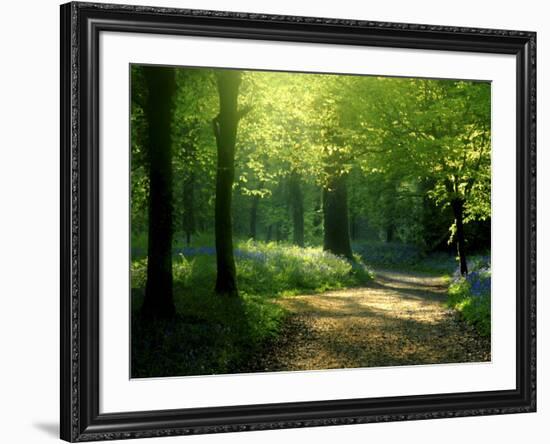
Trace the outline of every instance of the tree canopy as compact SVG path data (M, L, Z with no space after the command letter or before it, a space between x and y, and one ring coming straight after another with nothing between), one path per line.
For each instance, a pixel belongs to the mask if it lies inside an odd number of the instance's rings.
M322 245L328 251L354 262L353 244L370 239L416 245L427 251L455 248L461 259L461 273L467 274L466 252L489 247L491 206L491 134L490 83L477 81L233 70L204 68L156 68L172 72L173 89L166 93L152 82L146 66L131 66L132 91L131 124L132 144L131 198L132 236L136 239L148 238L150 252L158 241L151 229L155 212L155 195L167 200L172 217L161 222L170 226L172 245L191 245L196 237L212 236L218 259L218 279L216 287L219 293L238 294L232 238L294 243L300 247ZM167 169L169 162L170 192L154 188L155 171ZM170 132L162 166L152 161L159 152L158 131ZM155 102L169 100L172 105L153 110ZM164 115L156 125L152 116Z

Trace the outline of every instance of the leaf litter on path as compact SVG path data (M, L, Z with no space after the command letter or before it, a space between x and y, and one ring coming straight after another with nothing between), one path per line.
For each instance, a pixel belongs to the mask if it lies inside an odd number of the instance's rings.
M420 274L381 270L372 284L366 287L332 291L320 294L295 296L280 299L279 303L288 310L289 314L281 336L267 347L253 365L253 371L287 371L450 363L483 362L490 361L490 339L479 336L475 330L460 320L454 312L445 306L446 286L443 278Z

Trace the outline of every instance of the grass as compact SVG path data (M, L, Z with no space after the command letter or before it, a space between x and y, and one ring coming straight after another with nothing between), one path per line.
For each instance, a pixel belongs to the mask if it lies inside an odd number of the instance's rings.
M480 335L487 337L490 336L491 328L491 278L490 259L486 256L478 256L470 259L468 266L470 271L468 275L464 277L456 273L449 287L448 294L448 305L452 308L458 311L465 320L476 328Z
M174 288L177 317L168 321L146 321L139 314L146 277L147 258L134 258L131 271L133 304L132 329L132 377L138 377L236 373L254 370L250 367L255 355L267 343L279 334L286 313L274 299L282 296L306 293L318 293L329 290L362 285L373 279L372 273L359 259L353 264L341 258L313 247L303 248L289 245L249 242L237 242L235 252L240 298L224 298L212 293L216 272L215 251L213 247L195 246L187 248L177 248L173 263Z

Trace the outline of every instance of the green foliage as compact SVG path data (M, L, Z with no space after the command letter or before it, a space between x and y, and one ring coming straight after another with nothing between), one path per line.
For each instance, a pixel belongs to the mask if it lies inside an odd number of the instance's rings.
M176 319L163 321L142 319L139 314L142 292L146 278L147 258L136 259L132 263L131 276L133 300L133 323L132 342L133 376L138 377L242 372L247 370L247 364L253 355L259 351L265 342L278 335L285 313L273 299L278 296L302 293L311 293L363 284L372 279L372 274L359 260L354 264L316 248L303 249L295 246L255 242L239 242L235 253L240 290L240 298L221 298L212 291L216 273L215 258L212 247L203 247L190 250L188 256L179 253L173 260L173 273L175 285L175 302L178 314Z
M137 289L139 288L144 289L146 284L147 274L147 257L136 259L132 260L131 265L130 275L131 287L133 289Z
M483 257L474 257L469 264L470 272L467 277L456 276L449 286L448 297L448 305L459 312L467 322L475 326L479 333L483 336L490 336L491 330L491 294L490 289L491 271Z
M363 263L358 255L355 264L325 251L318 247L301 248L293 245L247 241L237 242L235 253L240 290L246 294L272 297L282 295L317 292L353 286L362 285L372 280L373 274ZM215 277L215 250L211 247L187 249L187 255L179 253L173 260L173 274L175 283L190 292L198 288L211 288ZM143 258L132 261L131 278L133 288L143 288L146 279L147 259Z
M405 244L396 242L365 241L353 243L353 248L364 262L372 266L379 267L386 269L395 269L424 272L439 275L451 275L456 267L456 257L448 253L443 252L427 253L421 248L413 244Z
M247 371L254 354L258 352L264 343L277 334L284 316L283 310L269 299L242 294L240 298L221 298L206 288L196 288L192 291L187 291L180 286L176 286L176 306L178 314L174 319L164 320L151 320L142 318L139 313L141 294L138 290L133 290L132 343L132 377L138 377L235 373Z
M491 130L490 83L484 82L344 75L242 71L238 102L243 114L239 115L235 159L235 179L232 190L232 233L239 241L234 243L240 299L216 298L212 293L216 275L214 224L217 154L212 122L220 111L215 68L177 68L176 77L177 89L172 129L173 215L174 242L173 272L178 319L166 321L143 321L133 316L133 361L140 376L153 376L234 372L246 369L244 364L270 337L277 336L284 314L272 298L362 285L372 279L372 273L364 264L450 274L456 261L446 253L455 231L451 201L458 199L463 202L467 252L490 244ZM137 310L147 277L147 244L149 208L149 166L145 151L149 126L144 111L147 95L141 66L131 65L131 229L133 308ZM355 263L323 251L325 217L322 196L332 191L340 178L345 185ZM449 303L485 333L489 327L487 297L474 295L473 282L460 278L451 284ZM289 245L294 240L307 248Z
M479 297L473 297L470 292L470 284L465 281L450 284L448 303L450 307L461 313L465 320L475 326L482 336L490 336L491 325L490 320L490 311L491 305L489 296Z
M373 275L360 260L353 264L344 259L324 251L319 247L302 248L290 245L278 244L274 242L266 243L250 241L238 244L239 249L236 253L238 274L240 286L243 291L256 294L277 295L283 294L287 295L308 292L312 293L364 284L372 279Z
M352 230L364 238L366 233L380 240L399 241L428 249L441 248L453 233L454 218L449 209L449 202L456 197L464 200L464 223L474 223L490 218L490 84L486 82L274 72L243 71L238 103L248 112L239 122L235 163L234 206L234 229L237 236L249 236L251 208L257 207L257 237L268 240L289 241L293 230L289 216L291 199L287 186L291 173L298 174L302 185L305 230L304 237L310 245L318 245L322 238L322 228L315 219L322 187L328 187L331 177L346 175L348 180L350 217L355 225ZM219 110L214 68L180 68L176 77L178 87L173 135L175 231L193 234L213 229L216 152L211 122ZM132 232L139 232L147 228L148 177L143 148L147 125L142 106L146 95L139 66L133 65L131 122L132 138Z
M411 267L421 261L426 256L421 249L413 245L408 245L396 242L367 241L353 244L353 249L359 254L363 261L372 265L387 267Z

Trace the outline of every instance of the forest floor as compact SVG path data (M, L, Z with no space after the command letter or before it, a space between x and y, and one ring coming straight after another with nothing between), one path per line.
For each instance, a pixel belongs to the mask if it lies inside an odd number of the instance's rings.
M290 312L282 332L277 340L268 345L255 362L253 371L280 371L424 364L466 362L481 362L490 360L490 339L479 336L473 327L460 320L456 312L445 306L447 285L444 278L420 273L382 270L377 270L374 282L367 287L353 288L319 294L293 296L282 298L277 301Z

